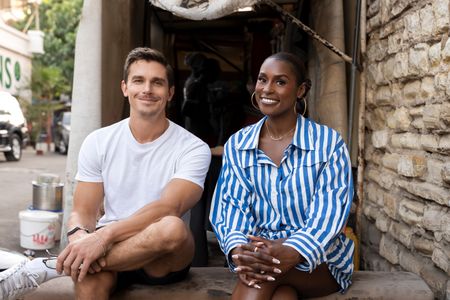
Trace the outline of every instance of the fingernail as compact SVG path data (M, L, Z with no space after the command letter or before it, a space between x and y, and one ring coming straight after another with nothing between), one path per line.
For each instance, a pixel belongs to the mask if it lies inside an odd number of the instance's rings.
M240 267L237 267L233 269L235 270L233 271L238 272L242 270Z
M275 278L271 276L270 276L266 278L268 279L266 280L271 281L275 281Z
M262 289L261 288L259 285L255 284L254 287L258 289Z
M238 255L236 254L231 256L233 257L231 258L238 259Z
M279 274L283 272L280 270L281 269L276 268L274 268L274 272Z
M254 281L250 281L248 284L248 286L251 286L255 284L255 282Z
M280 264L280 261L278 259L274 258L273 257L272 262L276 264Z

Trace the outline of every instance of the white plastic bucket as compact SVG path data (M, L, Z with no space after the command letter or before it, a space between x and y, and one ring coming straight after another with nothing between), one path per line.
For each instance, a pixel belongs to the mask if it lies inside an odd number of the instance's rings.
M20 227L20 246L27 249L38 250L49 249L54 247L55 243L55 235L56 227L59 217L57 213L34 210L19 211Z

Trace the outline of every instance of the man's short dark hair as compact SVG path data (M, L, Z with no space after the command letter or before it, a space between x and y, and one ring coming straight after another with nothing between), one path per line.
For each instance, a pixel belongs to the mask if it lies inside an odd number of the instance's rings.
M169 87L174 87L174 73L172 68L162 53L154 49L146 47L139 47L132 50L128 55L124 64L123 79L126 83L129 73L129 69L132 64L137 61L144 60L148 62L154 61L159 63L165 67L168 81Z

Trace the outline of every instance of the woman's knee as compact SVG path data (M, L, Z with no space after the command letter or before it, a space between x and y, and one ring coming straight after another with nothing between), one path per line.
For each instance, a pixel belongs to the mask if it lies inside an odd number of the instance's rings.
M295 288L292 287L287 285L281 285L283 286L279 286L274 292L273 297L272 295L272 300L294 300L298 299L298 295L295 289Z

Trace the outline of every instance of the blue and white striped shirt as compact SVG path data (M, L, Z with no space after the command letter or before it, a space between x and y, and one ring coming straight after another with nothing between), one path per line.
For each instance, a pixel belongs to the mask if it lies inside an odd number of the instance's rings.
M238 245L249 242L246 236L251 234L273 240L287 237L283 244L295 248L306 261L296 266L298 270L311 272L319 265L326 262L330 271L344 291L351 283L354 243L342 233L349 213L353 196L353 186L351 168L348 152L343 140L335 130L316 123L299 115L294 136L290 145L286 148L279 167L258 147L259 135L266 118L235 133L228 141L225 146L222 168L213 198L210 219L222 250L229 260L229 252ZM232 261L228 260L232 269Z

